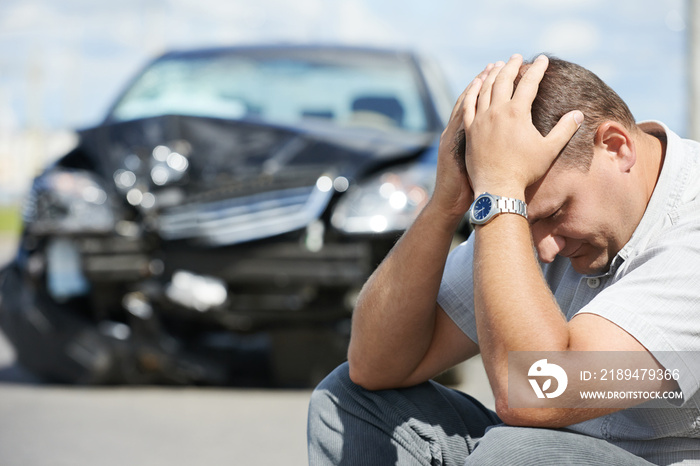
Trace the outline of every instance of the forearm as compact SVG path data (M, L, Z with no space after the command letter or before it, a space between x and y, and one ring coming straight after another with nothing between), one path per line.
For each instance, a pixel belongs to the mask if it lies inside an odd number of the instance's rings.
M609 388L602 382L584 382L571 377L566 391L559 399L561 408L545 404L540 408L514 408L510 406L510 399L517 407L519 390L509 395L508 390L525 380L516 380L528 373L529 366L509 366L509 351L559 352L560 363L572 375L583 359L580 353L588 353L588 362L603 357L598 351L623 351L630 370L637 368L650 368L661 371L662 366L631 336L615 325L597 316L584 315L567 322L545 281L534 253L527 221L522 216L505 214L497 217L488 224L477 228L474 240L474 271L475 307L479 343L485 367L496 401L496 410L503 421L512 425L548 427L562 427L607 414L635 404L634 400L624 403L586 405L577 397L583 384L590 390ZM634 381L634 385L620 387L645 391L671 391L678 390L674 380ZM525 383L526 394L533 396L529 386ZM628 355L631 351L637 352L633 359Z
M364 286L354 312L351 340L348 355L351 379L367 388L385 388L418 383L478 352L478 348L451 320L437 305L437 297L446 260L455 231L472 201L473 196L467 175L464 156L466 141L462 132L464 108L473 108L483 79L493 66L489 66L470 83L457 101L439 144L435 191L429 203Z
M415 369L423 358L431 342L436 316L436 301L445 263L453 236L460 218L445 213L431 201L365 285L359 297L353 316L352 334L348 356L350 364L351 376L360 381L369 381L377 385L393 385L407 378Z
M474 257L474 286L476 319L480 348L497 403L505 398L507 387L507 359L509 350L566 350L569 343L569 327L543 278L533 250L530 227L527 218L516 214L501 214L482 226L476 227ZM568 112L544 137L532 124L530 110L548 63L545 56L538 57L523 73L516 89L514 82L520 71L523 58L515 54L506 64L500 63L490 71L479 92L478 104L464 123L467 138L466 165L476 195L486 192L525 201L525 190L546 175L556 157L578 128L584 115L578 111Z
M569 326L559 308L544 280L532 246L529 226L526 219L518 215L505 214L497 217L488 224L477 228L475 236L474 286L475 290L475 307L479 341L486 369L496 398L504 399L506 395L508 351L565 351L569 344Z

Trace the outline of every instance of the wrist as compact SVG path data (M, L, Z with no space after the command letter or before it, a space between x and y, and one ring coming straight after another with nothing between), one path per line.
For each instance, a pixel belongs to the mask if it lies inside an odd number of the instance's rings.
M454 232L463 220L469 209L473 200L470 195L470 199L462 205L458 205L446 206L432 198L425 207L422 213L425 215L430 216L431 222L435 222L443 228Z
M502 184L504 185L496 184L483 184L474 188L474 198L478 197L480 194L487 193L494 195L522 200L525 201L525 189L512 185Z
M469 212L469 221L473 226L484 225L492 221L496 217L504 213L508 213L517 214L527 220L527 206L525 202L517 198L497 195L487 192L478 196L474 202Z

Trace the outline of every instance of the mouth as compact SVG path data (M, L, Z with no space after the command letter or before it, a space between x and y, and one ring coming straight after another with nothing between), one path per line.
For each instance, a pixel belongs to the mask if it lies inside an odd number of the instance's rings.
M578 257L580 255L579 252L582 248L583 247L583 243L582 243L574 250L568 253L563 253L561 254L562 256L570 259Z

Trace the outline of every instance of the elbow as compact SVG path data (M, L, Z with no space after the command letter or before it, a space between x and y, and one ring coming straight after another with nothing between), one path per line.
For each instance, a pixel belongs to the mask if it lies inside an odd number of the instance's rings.
M525 408L515 409L499 406L498 401L496 404L496 413L503 423L509 426L522 427L553 427L546 422L542 423L543 419L535 413L531 412L532 409Z
M381 377L364 364L359 363L351 358L348 359L349 377L352 383L366 390L375 391L384 389L393 388L388 384L382 381Z
M525 409L514 409L509 407L507 400L498 397L495 401L495 410L498 416L504 424L511 426L526 427L535 427L532 423L532 419L524 413Z
M527 424L523 424L524 419L520 416L517 415L519 410L510 408L508 402L507 397L503 396L497 396L495 400L495 409L496 413L503 423L507 425L514 426L527 426Z
M371 355L361 351L361 348L354 344L352 338L351 340L347 356L350 382L366 390L373 391L384 389L389 387L381 384L381 373L372 367L372 360Z
M506 397L497 397L495 401L495 409L498 416L504 424L511 426L520 427L559 428L565 427L573 423L563 410L555 408L512 408L508 406L508 401Z
M352 383L367 390L375 390L374 386L372 383L371 378L366 375L362 370L358 369L356 365L352 364L349 364L349 376Z
M351 351L348 356L348 361L349 377L352 383L366 390L373 391L400 388L402 385L401 381L391 377L391 374L385 369L374 367L363 358L354 357Z
M372 385L371 381L372 379L366 364L363 364L364 358L355 351L354 351L352 339L348 350L347 361L350 381L354 384L363 388L370 390Z

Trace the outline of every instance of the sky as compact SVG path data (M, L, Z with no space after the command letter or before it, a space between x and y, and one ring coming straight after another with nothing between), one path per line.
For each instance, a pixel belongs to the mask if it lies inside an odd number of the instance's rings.
M117 2L97 2L93 0L1 0L0 5L0 130L10 131L34 128L53 130L85 127L98 123L117 94L146 61L168 49L188 49L202 46L278 42L348 44L408 48L434 57L443 68L456 95L489 62L504 59L517 52L529 58L544 51L592 69L627 101L637 120L660 119L681 134L686 133L686 0L431 0L143 0L121 0Z

